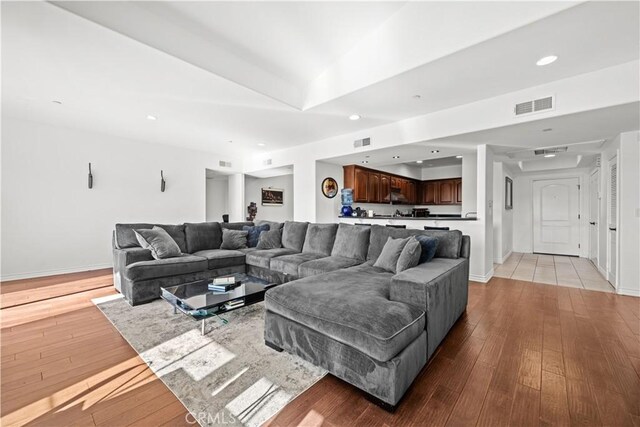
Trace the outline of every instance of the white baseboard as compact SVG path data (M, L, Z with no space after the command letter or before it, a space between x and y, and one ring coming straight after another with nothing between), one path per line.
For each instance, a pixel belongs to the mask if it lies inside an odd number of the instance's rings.
M98 264L80 267L67 268L63 269L56 269L25 273L19 273L4 275L0 276L0 279L2 282L14 280L35 278L56 275L80 272L102 269L112 267L112 263L105 263L103 264Z
M488 283L491 278L492 278L494 274L494 270L493 268L484 276L483 276L472 274L469 275L469 280L476 282L484 283Z
M618 288L616 291L617 294L623 295L636 297L640 297L640 289Z
M505 261L512 255L512 251L510 250L509 252L500 259L501 258L494 259L494 263L499 264L504 264Z

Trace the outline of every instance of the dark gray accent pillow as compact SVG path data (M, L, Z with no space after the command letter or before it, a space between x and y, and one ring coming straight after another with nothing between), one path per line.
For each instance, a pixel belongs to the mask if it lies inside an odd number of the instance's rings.
M188 252L192 254L198 251L214 249L219 249L222 242L222 230L220 224L217 222L205 222L203 223L185 223L185 227L186 245Z
M423 235L419 235L415 237L421 245L422 248L419 263L420 264L431 261L434 257L437 249L438 243L438 238L431 236Z
M373 266L378 267L391 272L396 273L396 271L398 260L404 248L410 239L411 238L399 239L394 239L389 236L384 246L381 253L377 259Z
M396 267L396 273L412 268L418 265L421 256L422 248L421 244L415 237L411 237L402 250L397 262Z
M186 253L187 251L185 232L185 228L184 224L175 225L165 224L155 224L155 226L159 227L165 230L178 245L182 253ZM146 228L145 226L141 228Z
M177 257L182 254L178 245L164 229L156 226L151 229L144 229L134 230L134 232L140 245L145 249L150 249L152 256L156 259L163 259Z
M298 252L302 252L303 246L308 225L308 222L286 221L283 229L282 240L282 247L294 250Z
M250 248L256 247L259 239L260 234L266 231L269 231L269 224L264 224L259 226L243 226L242 230L248 232L247 237L247 246Z
M220 247L221 249L232 250L242 249L247 248L247 238L248 232L246 231L238 230L222 229L222 243Z
M243 230L243 227L248 226L254 226L254 223L249 221L245 221L245 222L222 223L221 222L221 227L224 229L239 230Z
M282 229L276 229L262 232L259 237L258 243L255 249L274 249L282 247Z
M302 251L304 253L322 254L328 256L330 255L333 247L337 229L339 224L331 223L329 224L309 224L307 230Z
M333 248L331 252L331 256L336 256L364 261L366 258L369 245L369 240L371 227L367 226L353 225L341 223L338 228Z

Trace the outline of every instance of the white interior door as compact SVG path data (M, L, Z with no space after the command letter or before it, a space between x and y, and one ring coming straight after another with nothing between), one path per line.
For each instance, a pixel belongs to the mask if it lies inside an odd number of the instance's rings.
M617 243L617 192L618 184L617 161L617 157L613 157L609 162L607 186L607 224L608 228L607 233L607 280L616 287Z
M533 248L534 252L564 255L579 255L580 222L579 215L579 178L565 178L564 179L540 180L533 182Z
M589 257L593 264L597 266L598 258L598 247L599 249L598 240L599 230L600 190L600 174L598 169L590 176L590 185L589 190L590 194L589 199L589 237L590 235Z

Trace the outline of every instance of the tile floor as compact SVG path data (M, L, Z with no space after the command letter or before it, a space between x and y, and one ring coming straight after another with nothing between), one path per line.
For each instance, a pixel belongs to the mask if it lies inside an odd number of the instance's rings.
M612 285L604 278L590 261L584 258L548 255L514 253L502 264L494 264L494 275L498 277L511 278L511 279L578 288L608 292L614 292Z

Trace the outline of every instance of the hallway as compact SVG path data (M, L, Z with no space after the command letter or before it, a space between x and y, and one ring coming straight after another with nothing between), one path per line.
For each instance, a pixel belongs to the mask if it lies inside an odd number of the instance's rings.
M613 287L598 271L590 261L584 258L535 254L514 253L502 264L494 264L494 276L519 280L570 287L607 292L615 292Z

